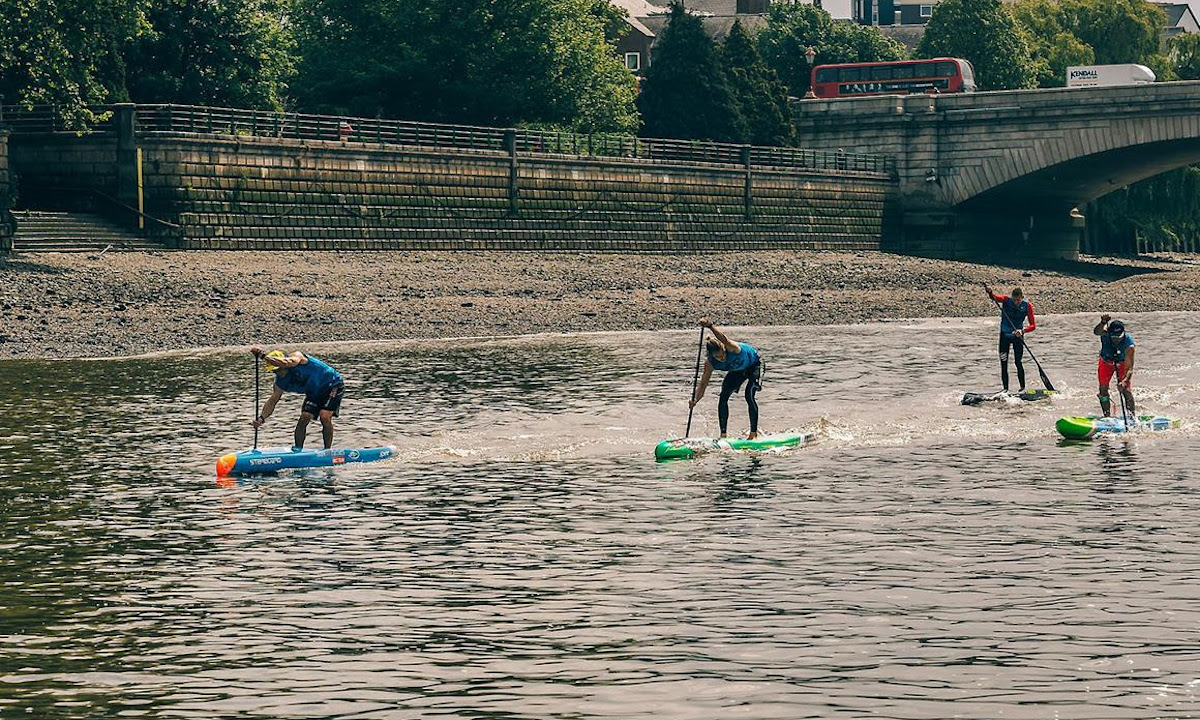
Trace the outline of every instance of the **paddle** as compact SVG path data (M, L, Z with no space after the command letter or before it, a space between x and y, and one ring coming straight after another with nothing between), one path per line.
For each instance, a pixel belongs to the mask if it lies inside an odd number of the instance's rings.
M1023 335L1022 338L1026 350L1037 368L1041 380L1047 390L1054 391L1056 390L1036 358L1031 348L1028 344ZM985 284L983 287L1000 311L1002 316L1005 317L1004 309L1000 302L995 299L992 295L989 287ZM1021 323L1012 323L1015 328L1021 326Z
M255 364L255 419L256 423L260 413L260 367L259 358L256 354L254 362ZM253 449L257 449L258 433L258 427L254 427L254 440Z
M699 341L693 385L693 392L691 398L694 399L696 390L698 385L698 379L700 371L701 358L703 353L704 337L705 328L702 326L700 329ZM694 408L694 404L689 401L689 412L687 424L685 431L685 438L690 435L690 427L693 415Z

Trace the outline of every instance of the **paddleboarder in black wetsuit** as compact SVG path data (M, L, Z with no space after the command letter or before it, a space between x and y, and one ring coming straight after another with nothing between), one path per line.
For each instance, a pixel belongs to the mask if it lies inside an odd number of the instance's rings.
M259 428L271 414L284 392L304 394L305 398L299 420L295 429L293 452L303 449L308 425L317 416L322 424L322 432L325 450L332 448L334 433L334 419L339 413L344 391L344 382L339 372L317 358L298 351L286 356L282 350L265 351L255 346L250 352L257 357L263 359L267 370L275 373L276 377L271 396L263 405L262 411L252 424L255 429Z
M704 395L713 369L726 371L718 404L718 415L721 437L726 437L729 412L728 402L731 395L738 391L742 384L746 383L745 397L748 407L750 426L749 439L758 438L758 406L754 395L761 389L761 377L762 363L757 350L751 344L732 341L706 318L700 320L700 325L710 330L713 336L707 340L707 358L699 384L689 406L694 407Z
M1000 326L999 351L1002 387L1006 393L1009 389L1008 361L1010 346L1012 349L1020 391L1024 393L1026 384L1024 367L1022 361L1025 347L1023 336L1035 330L1036 323L1032 304L1024 299L1021 287L1013 288L1011 295L1002 295L995 293L985 285L985 291L991 299L1000 304L1002 315Z

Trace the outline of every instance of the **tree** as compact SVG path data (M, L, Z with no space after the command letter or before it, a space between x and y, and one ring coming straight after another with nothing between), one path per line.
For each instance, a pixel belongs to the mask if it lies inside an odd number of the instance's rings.
M605 37L614 17L594 0L295 0L301 60L293 87L298 105L303 109L336 113L486 125L551 124L582 131L636 130L635 79L624 67Z
M86 105L126 99L124 63L120 48L145 30L144 0L0 0L0 90L6 101L24 104L53 104L58 106L60 116L70 127L81 127L96 119Z
M994 90L1028 88L1036 86L1035 66L1023 32L1018 26L1011 12L998 0L942 0L936 6L917 49L917 55L922 58L941 57L957 57L969 60L974 67L977 85L980 90Z
M644 124L644 134L648 136L739 142L744 136L744 128L734 97L729 88L715 48L698 18L686 12L681 3L675 2L671 7L670 17L655 46L638 101Z
M1090 65L1096 61L1093 49L1082 41L1067 28L1066 19L1062 4L1043 0L1021 0L1011 7L1018 24L1025 32L1035 69L1037 87L1063 87L1066 82L1066 71L1069 66Z
M1168 44L1168 53L1174 72L1180 80L1195 80L1200 79L1200 34L1190 33L1184 33L1172 38Z
M1161 40L1160 33L1166 25L1165 11L1145 0L1068 0L1063 7L1067 18L1066 28L1095 50L1095 63L1100 64L1129 63L1144 63L1159 53Z
M810 87L812 69L805 55L806 50L811 47L817 52L815 63L820 64L897 60L905 57L904 48L900 43L883 36L877 28L835 20L824 10L813 5L796 3L772 3L768 9L766 26L758 33L757 42L765 61L777 74L792 96L802 97Z
M136 102L174 102L241 107L282 108L289 78L294 69L293 39L285 29L284 9L278 0L153 0L146 13L149 29L131 42L125 55L129 71L128 86L130 98Z
M744 124L746 142L759 145L786 145L791 141L794 131L787 105L787 92L774 70L768 67L759 53L753 38L747 34L739 21L736 21L721 47L721 60L726 72L734 99Z

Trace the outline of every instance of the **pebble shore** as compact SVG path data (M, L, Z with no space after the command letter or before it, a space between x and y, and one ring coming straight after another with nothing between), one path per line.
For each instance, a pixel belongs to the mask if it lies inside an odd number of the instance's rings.
M996 310L979 288L985 282L1004 292L1019 284L1040 313L1200 310L1200 258L1185 256L1130 259L1086 258L1079 262L1024 268L929 259L870 252L764 251L694 255L549 254L506 252L153 252L23 253L0 258L0 359L127 356L166 350L253 344L299 346L314 342L500 336L536 333L691 328L702 315L724 325L839 324L901 318L992 315Z

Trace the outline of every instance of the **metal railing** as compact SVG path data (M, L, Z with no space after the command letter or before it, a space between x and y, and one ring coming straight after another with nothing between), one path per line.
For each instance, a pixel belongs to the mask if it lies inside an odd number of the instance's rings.
M891 173L895 162L890 156L782 147L751 146L739 144L640 137L613 133L584 134L526 129L509 129L300 113L164 104L134 106L138 132L188 133L301 140L337 141L441 149L502 151L520 155L539 154L581 157L605 157L795 169L811 169L877 173ZM0 106L0 121L14 133L77 131L67 126L52 106ZM80 134L115 133L113 105L88 108L105 119Z

